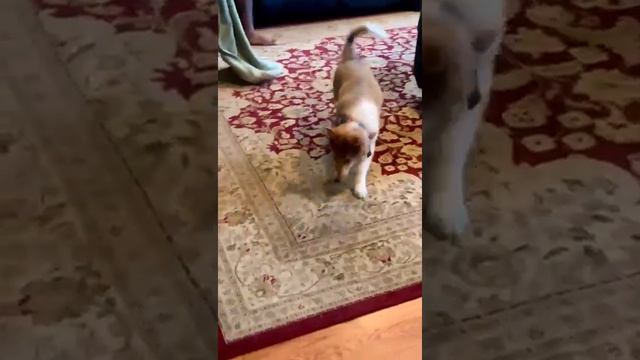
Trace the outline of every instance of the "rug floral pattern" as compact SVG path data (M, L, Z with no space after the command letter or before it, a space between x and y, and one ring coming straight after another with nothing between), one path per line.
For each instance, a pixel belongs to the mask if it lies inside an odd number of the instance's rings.
M175 91L187 98L208 87L217 79L217 57L214 51L217 49L217 17L217 5L215 0L171 0L149 1L107 0L96 1L80 0L35 0L41 11L49 17L60 19L90 19L98 23L109 24L115 34L165 34L175 36L177 41L171 42L162 41L163 36L157 37L156 41L149 39L148 46L159 46L158 60L162 61L152 68L154 75L150 80L161 85L165 91ZM64 40L62 45L70 45L75 49L66 60L71 60L76 55L85 51L92 45L88 43L80 44L72 38ZM70 39L73 44L66 44Z
M215 1L34 0L2 2L2 44L3 62L3 74L23 78L7 80L0 88L3 114L0 147L3 185L9 192L1 197L3 238L12 240L0 252L0 271L3 275L0 287L0 357L86 359L90 358L137 359L155 358L156 352L164 352L160 357L212 358L198 337L214 338L213 333L195 332L193 317L206 302L201 293L178 306L173 302L198 287L207 299L214 299L216 286L212 279L216 251L211 232L215 210L215 193L210 189L216 172L210 168L213 159L214 108L217 74L216 40L217 8ZM69 163L49 153L35 140L31 108L48 109L53 87L57 93L70 94L64 104L79 120L96 121L96 132L82 138L101 145L106 140L135 180L134 189L145 193L164 230L152 246L140 247L136 263L130 263L116 282L109 267L122 252L113 250L139 243L117 244L110 248L97 245L99 236L82 225L84 214L77 209L70 192L83 193L87 186L72 188L62 183L60 173L80 174L83 170L64 171ZM174 242L166 257L183 260L196 284L176 282L160 273L149 274L138 270L145 260L165 251L168 240ZM187 278L184 267L164 261L161 266L169 272ZM44 142L58 143L78 136L79 130L69 125L70 138L52 137ZM15 61L25 43L29 46L30 61ZM113 239L127 231L113 224ZM110 260L103 264L95 259L108 252ZM83 153L76 158L78 164L91 156ZM106 196L92 198L92 203L100 203ZM111 222L108 215L101 224ZM28 87L26 94L20 87Z
M262 133L271 133L275 138L268 148L276 153L292 149L302 149L315 161L328 153L326 130L332 122L334 114L332 87L332 75L343 47L343 38L332 37L323 40L312 49L289 49L278 61L285 67L286 75L278 82L249 90L235 90L232 96L254 104L242 108L240 113L229 118L230 124L236 128L247 128ZM381 166L383 176L402 172L421 177L422 164L421 135L421 118L418 113L420 94L411 77L415 46L416 28L389 30L390 39L384 42L373 42L369 39L356 41L364 45L360 53L370 64L385 95L382 112L383 127L374 158Z
M569 7L547 2L534 2L535 5L523 11L517 26L512 28L504 41L505 47L497 67L496 94L487 119L495 125L508 128L514 139L514 160L516 164L525 163L533 166L577 154L615 164L639 177L640 137L640 41L635 34L640 31L640 6L635 2L592 2L575 1ZM594 13L593 8L603 9Z
M112 0L97 1L69 0L37 0L40 22L57 47L59 56L68 68L70 75L85 97L93 112L143 188L177 248L179 257L187 264L207 298L213 302L216 286L211 280L216 250L210 234L215 212L215 194L209 189L215 181L215 171L210 168L215 159L215 141L210 137L215 131L215 111L217 72L217 3L213 0L186 0L134 1Z
M232 341L360 300L420 282L421 139L418 90L411 76L411 67L415 44L415 28L390 29L391 40L385 43L364 38L358 40L359 51L370 61L385 93L384 116L386 123L369 179L370 197L365 201L356 200L346 186L330 183L330 162L324 130L332 120L331 72L335 65L343 42L343 38L329 38L282 52L274 57L285 66L286 74L270 84L238 87L226 83L220 87L219 150L219 315L225 340Z

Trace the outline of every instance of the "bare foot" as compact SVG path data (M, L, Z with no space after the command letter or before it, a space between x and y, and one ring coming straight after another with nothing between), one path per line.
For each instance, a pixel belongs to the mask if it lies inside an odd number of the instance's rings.
M264 46L275 45L276 43L275 39L268 37L265 36L257 32L249 32L251 33L247 33L247 37L251 45L262 46Z

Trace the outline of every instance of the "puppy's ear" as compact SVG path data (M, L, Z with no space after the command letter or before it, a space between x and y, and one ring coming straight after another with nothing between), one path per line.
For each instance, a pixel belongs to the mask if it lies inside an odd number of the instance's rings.
M483 53L488 50L491 45L495 42L497 36L497 32L492 30L483 30L476 33L472 41L472 46L475 52L479 53Z

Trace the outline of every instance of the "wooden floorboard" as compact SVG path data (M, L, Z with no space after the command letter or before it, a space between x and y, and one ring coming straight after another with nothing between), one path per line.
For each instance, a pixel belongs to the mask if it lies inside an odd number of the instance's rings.
M416 299L351 321L328 328L246 355L236 358L236 360L354 360L421 360L422 299Z

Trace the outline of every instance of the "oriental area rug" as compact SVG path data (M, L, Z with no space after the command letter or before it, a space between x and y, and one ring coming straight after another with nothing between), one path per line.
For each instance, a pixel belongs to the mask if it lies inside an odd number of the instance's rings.
M369 61L385 95L383 113L384 125L368 180L369 196L366 201L357 200L346 185L333 184L329 151L325 131L332 121L333 112L331 77L344 42L344 37L332 37L281 52L274 56L285 68L285 75L267 84L252 86L220 85L218 132L219 229L218 306L222 358L233 356L275 343L418 297L421 292L421 118L418 111L420 94L412 75L416 31L415 27L389 29L390 40L376 41L364 37L358 40L358 51Z
M217 4L215 0L0 0L0 201L0 359L215 359L215 262L217 255L215 236L215 134L217 66Z

